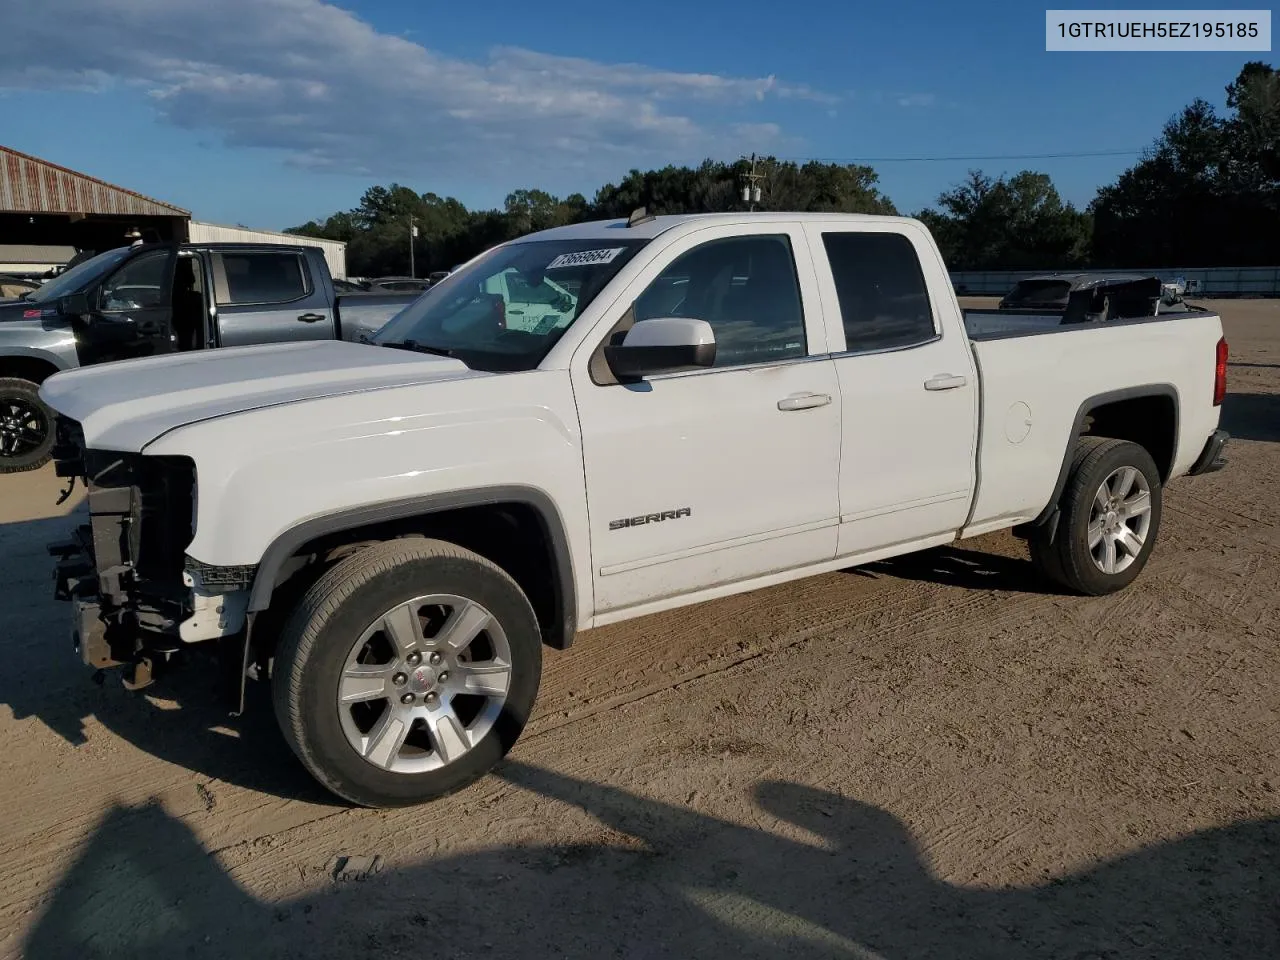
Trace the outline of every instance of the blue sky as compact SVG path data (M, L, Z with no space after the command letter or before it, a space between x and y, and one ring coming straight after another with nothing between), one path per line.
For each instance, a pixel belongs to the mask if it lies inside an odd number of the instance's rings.
M1 143L192 209L197 218L276 229L354 206L365 186L396 181L481 206L499 205L509 190L527 186L588 194L628 170L759 151L796 159L1030 154L1135 149L1148 145L1166 119L1198 95L1221 106L1224 88L1248 59L1274 60L1269 53L1045 53L1043 7L1022 3L901 2L872 6L796 0L783 4L746 0L524 3L349 0L340 7L318 0L44 0L6 17L5 57L0 63ZM1116 157L875 164L884 189L902 210L913 213L975 166L995 175L1030 168L1050 173L1066 198L1081 205L1134 159Z

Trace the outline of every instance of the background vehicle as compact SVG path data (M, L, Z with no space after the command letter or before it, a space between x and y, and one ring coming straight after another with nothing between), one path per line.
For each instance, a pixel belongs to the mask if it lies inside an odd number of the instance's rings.
M17 299L40 288L41 284L37 281L21 278L6 274L0 274L0 300L7 299Z
M401 277L389 277L385 278L377 278L366 281L365 287L368 292L420 293L430 288L433 284L429 279Z
M149 681L152 664L192 643L220 640L234 667L269 671L280 728L302 762L329 790L363 805L409 804L445 794L483 774L511 747L530 713L540 680L542 644L565 649L585 629L1009 528L1028 541L1034 565L1050 581L1077 593L1103 594L1126 588L1145 566L1157 539L1166 482L1222 467L1226 345L1217 315L1197 311L1035 327L1010 314L1004 326L979 332L966 325L933 238L919 221L900 218L768 213L630 219L554 229L495 247L393 318L368 344L324 343L228 351L188 360L157 358L51 377L41 391L59 417L58 474L89 479L90 523L54 552L58 596L70 600L74 636L87 664L126 667L134 687ZM499 322L514 277L520 289L573 291L574 304L528 330Z
M530 282L514 267L485 279L484 292L498 298L502 326L507 329L537 333L556 328L572 320L577 304L577 297L565 286L546 276L537 278L537 282Z
M50 374L77 366L178 351L289 341L368 337L417 294L392 292L343 300L335 291L324 257L315 247L301 246L204 244L119 247L82 261L24 296L22 300L0 304L0 474L34 469L47 462L54 439L51 414L38 399L38 387Z
M1110 289L1136 284L1154 284L1157 298L1162 299L1166 305L1173 305L1181 301L1181 296L1186 290L1186 282L1163 283L1154 275L1139 273L1090 272L1086 273L1048 274L1019 281L999 303L1000 310L1017 309L1047 311L1066 311L1071 295L1086 292L1103 294Z

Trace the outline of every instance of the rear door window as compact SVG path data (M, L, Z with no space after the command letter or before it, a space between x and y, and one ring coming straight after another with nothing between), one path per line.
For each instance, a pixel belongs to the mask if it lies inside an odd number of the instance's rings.
M932 309L919 259L910 240L902 234L874 232L823 232L822 237L835 284L848 351L855 352L905 348L932 341L937 336Z
M300 254L288 251L231 251L220 254L226 279L226 299L219 301L230 305L284 303L301 299L309 293L309 278L303 258Z

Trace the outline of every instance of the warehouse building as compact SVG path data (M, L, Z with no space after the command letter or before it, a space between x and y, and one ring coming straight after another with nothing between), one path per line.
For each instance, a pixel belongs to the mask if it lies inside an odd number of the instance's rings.
M39 277L59 268L74 256L87 251L100 251L128 244L139 237L150 242L236 242L301 244L322 248L334 277L346 278L345 243L192 221L190 211L0 145L0 272Z

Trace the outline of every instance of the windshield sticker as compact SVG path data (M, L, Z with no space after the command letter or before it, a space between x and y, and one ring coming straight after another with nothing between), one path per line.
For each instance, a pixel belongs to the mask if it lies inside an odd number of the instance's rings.
M608 264L626 248L610 248L606 249L589 250L560 255L550 262L545 269L549 270L569 267Z

